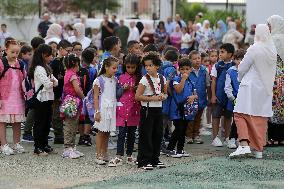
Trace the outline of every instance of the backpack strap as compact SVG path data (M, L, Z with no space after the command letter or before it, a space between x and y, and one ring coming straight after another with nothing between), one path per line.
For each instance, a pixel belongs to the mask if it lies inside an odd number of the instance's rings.
M105 82L102 76L99 76L98 78L100 86L99 89L100 87L100 92L103 93L104 89L104 84Z
M21 70L21 71L24 75L24 64L20 61L18 61L20 65L20 68L16 67L12 67L10 66L6 57L4 57L1 59L4 67L4 69L0 76L0 79L2 79L7 71L11 68L12 69L16 69Z

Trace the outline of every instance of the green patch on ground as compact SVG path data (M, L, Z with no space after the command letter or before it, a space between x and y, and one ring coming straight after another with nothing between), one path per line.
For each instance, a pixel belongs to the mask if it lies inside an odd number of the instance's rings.
M284 148L269 148L264 155L264 159L259 160L252 158L234 159L230 159L224 156L209 158L205 160L193 160L186 163L180 164L163 169L158 169L151 171L138 173L126 176L118 176L112 179L88 184L71 188L82 189L99 189L103 188L114 189L124 189L128 188L143 189L185 189L189 188L208 189L253 189L277 189L284 188Z

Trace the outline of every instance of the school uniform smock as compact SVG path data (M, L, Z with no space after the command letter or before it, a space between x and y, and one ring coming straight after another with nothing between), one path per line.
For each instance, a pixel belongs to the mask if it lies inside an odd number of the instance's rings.
M99 97L99 104L101 117L101 121L99 122L95 122L93 126L102 132L108 132L115 131L116 129L116 102L117 104L116 95L116 85L117 81L114 77L110 78L106 77L102 75L103 76L99 76L103 78L104 87L100 86L100 82L98 78L95 79L93 85L97 85L100 89L101 93Z
M261 63L261 58L264 62L266 58L261 54L262 52L258 52L248 49L248 50L244 58L241 62L238 68L239 74L237 79L241 82L240 84L235 106L234 108L234 112L239 113L255 116L267 117L271 117L273 115L272 108L272 95L273 97L272 90L273 87L271 83L271 91L266 88L264 82L260 75L261 72L257 70L256 64ZM275 58L275 62L270 62L271 66L275 73L276 67L276 56ZM265 74L265 70L261 73ZM268 78L273 80L275 78ZM267 72L270 70L266 70ZM274 74L269 74L272 75Z
M125 126L125 121L127 124L127 126L137 126L139 125L140 115L140 106L139 102L135 100L135 90L132 88L130 89L125 91L118 101L116 110L117 112L116 116L117 120L117 126ZM126 73L120 76L119 79L119 84L122 86L126 84L134 88L136 81L136 76L134 75L129 75L126 71Z

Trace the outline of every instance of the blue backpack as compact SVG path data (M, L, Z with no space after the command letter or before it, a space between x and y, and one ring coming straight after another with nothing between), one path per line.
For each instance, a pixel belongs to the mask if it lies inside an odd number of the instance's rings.
M95 122L94 117L96 111L94 105L94 94L93 87L87 94L87 95L83 101L83 103L82 114L89 117L89 118L93 123ZM99 97L99 109L101 106L101 99L100 97L104 90L104 85L105 81L103 80L102 76L97 77L97 78L99 81L100 88ZM123 88L119 85L117 83L116 88L116 97L117 99L121 97L123 93ZM115 77L116 81L118 80Z

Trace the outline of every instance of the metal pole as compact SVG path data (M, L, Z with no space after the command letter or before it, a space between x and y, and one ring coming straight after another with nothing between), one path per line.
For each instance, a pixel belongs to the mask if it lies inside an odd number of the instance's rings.
M41 14L42 8L42 4L41 0L38 0L38 4L39 12L39 18L41 18L41 16L42 12Z
M228 11L228 8L229 0L226 0L226 11Z
M176 0L173 0L173 5L172 18L174 18L176 14Z

